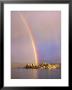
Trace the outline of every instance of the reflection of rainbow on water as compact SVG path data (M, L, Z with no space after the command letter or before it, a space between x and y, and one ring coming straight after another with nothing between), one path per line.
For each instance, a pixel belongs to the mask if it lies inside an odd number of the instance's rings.
M33 75L33 76L35 79L39 77L37 77L38 75L38 73L36 69L32 69Z
M34 39L32 33L30 26L29 26L27 21L24 16L20 14L20 17L23 23L27 29L29 35L32 43L32 48L33 46L35 60L35 64L38 65L38 60L36 48Z

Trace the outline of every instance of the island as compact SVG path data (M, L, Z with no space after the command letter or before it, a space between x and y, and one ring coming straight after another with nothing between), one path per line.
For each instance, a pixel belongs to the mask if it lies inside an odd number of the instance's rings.
M23 67L26 69L50 69L48 70L54 69L58 69L62 66L59 64L50 64L46 63L42 63L37 65L33 64L27 64Z

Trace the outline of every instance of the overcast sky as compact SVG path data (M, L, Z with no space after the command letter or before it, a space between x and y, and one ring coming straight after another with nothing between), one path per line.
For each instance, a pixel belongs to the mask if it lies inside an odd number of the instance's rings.
M45 62L53 63L57 63L61 61L60 59L61 55L60 52L61 54L61 12L59 11L43 11L39 12L35 11L37 12L32 11L34 12L29 11L25 12L24 10L24 12L18 11L19 12L13 11L11 13L11 57L12 63L31 63L35 62L34 53L31 40L30 41L30 37L27 31L27 29L24 24L20 16L20 15L24 15L23 16L26 20L28 24L31 28L32 33L36 47L38 58L39 62L42 62L45 58Z

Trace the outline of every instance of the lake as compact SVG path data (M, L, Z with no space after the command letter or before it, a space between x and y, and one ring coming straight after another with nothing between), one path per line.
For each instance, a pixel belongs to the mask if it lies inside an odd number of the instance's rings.
M25 69L19 68L15 68L11 70L11 78L14 79L60 79L61 77L61 69L47 70L49 69Z

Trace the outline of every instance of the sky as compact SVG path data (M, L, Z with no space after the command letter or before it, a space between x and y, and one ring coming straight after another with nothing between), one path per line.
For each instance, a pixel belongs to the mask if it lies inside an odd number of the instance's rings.
M11 60L13 64L16 63L23 63L25 64L30 63L34 63L35 61L35 57L33 48L32 43L28 30L29 30L26 26L23 20L25 19L26 24L27 24L30 29L35 46L36 51L39 64L40 63L44 62L49 63L60 63L61 61L61 33L61 12L59 11L12 11L11 14ZM22 19L21 17L22 15Z

